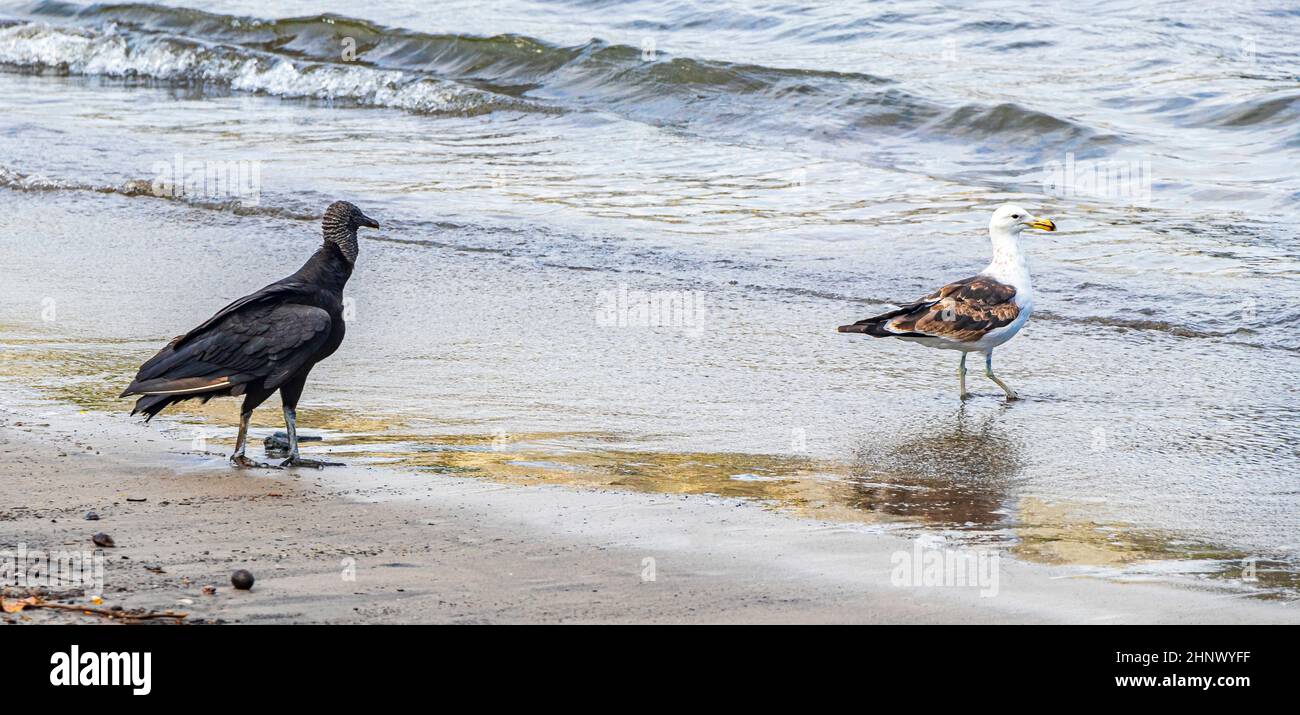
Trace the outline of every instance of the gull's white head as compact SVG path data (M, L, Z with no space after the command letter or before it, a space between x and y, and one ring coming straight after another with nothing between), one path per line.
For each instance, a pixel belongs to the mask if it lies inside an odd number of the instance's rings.
M990 221L990 232L994 234L1010 234L1017 235L1025 228L1033 228L1048 231L1056 231L1056 226L1050 219L1046 219L1035 216L1021 207L1013 204L1004 204L995 211Z

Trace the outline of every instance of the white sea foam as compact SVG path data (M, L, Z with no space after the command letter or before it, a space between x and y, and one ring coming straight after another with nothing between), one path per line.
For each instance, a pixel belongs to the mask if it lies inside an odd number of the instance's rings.
M99 32L32 23L0 28L0 63L36 71L54 71L76 75L149 78L169 82L213 82L236 90L284 97L345 101L424 113L453 114L480 114L497 110L546 111L543 106L416 73L323 63L299 62L239 47L212 45L161 35L132 35L110 24Z

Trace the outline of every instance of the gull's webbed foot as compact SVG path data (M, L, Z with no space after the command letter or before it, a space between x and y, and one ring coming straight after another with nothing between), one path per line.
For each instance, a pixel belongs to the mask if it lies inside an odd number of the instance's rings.
M1009 402L1016 401L1020 399L1017 393L1002 381L994 376L993 381L997 383L1004 391L1006 395L1006 401Z
M330 466L347 466L343 463L309 459L298 457L292 457L281 463L281 467L293 467L316 468L318 469Z

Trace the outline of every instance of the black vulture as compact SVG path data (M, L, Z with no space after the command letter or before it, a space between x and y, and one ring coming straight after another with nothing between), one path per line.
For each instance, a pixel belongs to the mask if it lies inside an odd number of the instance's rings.
M324 243L298 271L228 305L202 324L174 340L141 366L133 382L120 396L140 395L131 414L144 413L147 421L172 404L194 398L204 402L216 397L243 395L239 432L231 462L238 467L268 467L244 456L249 422L253 410L279 389L289 441L289 457L281 466L323 467L339 464L300 458L296 430L296 406L312 366L334 353L344 339L343 290L353 270L358 253L358 227L380 227L351 203L339 200L328 207L322 221Z

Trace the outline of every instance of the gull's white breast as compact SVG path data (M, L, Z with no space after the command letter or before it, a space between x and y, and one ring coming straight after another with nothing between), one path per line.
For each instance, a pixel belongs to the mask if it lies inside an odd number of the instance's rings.
M973 343L973 351L987 351L1006 343L1021 330L1033 312L1033 291L1027 268L1022 263L1008 271L999 271L997 266L991 266L991 270L987 272L990 276L1015 288L1016 292L1012 299L1017 308L1017 316L1011 323L991 331Z

